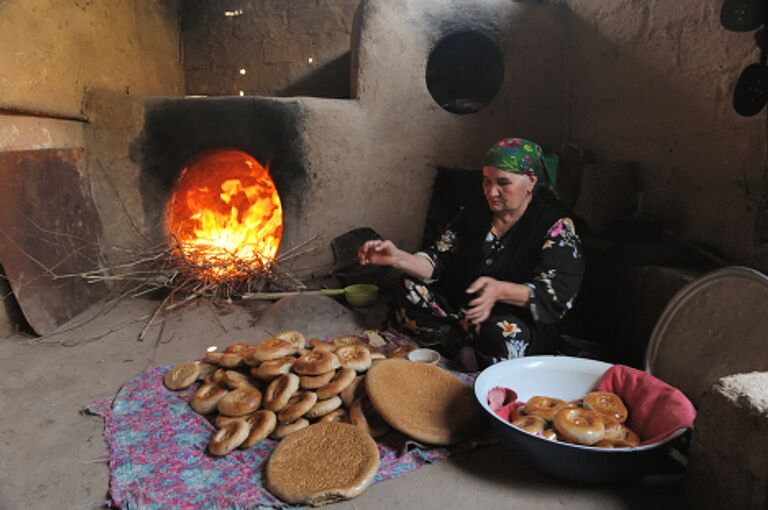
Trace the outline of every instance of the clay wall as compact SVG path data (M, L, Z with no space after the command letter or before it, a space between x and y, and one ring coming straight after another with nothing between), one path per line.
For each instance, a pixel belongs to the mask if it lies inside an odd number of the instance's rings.
M183 91L183 83L178 22L178 2L153 0L140 2L96 2L92 0L69 0L61 2L49 0L7 0L0 3L0 101L2 108L17 107L75 115L80 114L85 92L90 89L108 89L128 95L177 95Z
M110 145L100 144L102 132L110 127L125 125L124 117L114 107L118 100L149 95L180 95L184 90L180 38L178 1L98 2L91 0L5 0L0 3L0 166L6 183L22 183L11 196L5 196L2 219L4 256L0 256L0 270L10 277L16 298L25 307L25 314L31 323L34 310L45 314L47 308L36 298L43 296L53 297L62 285L57 283L49 290L37 275L43 263L64 272L97 269L99 264L98 257L89 258L86 267L76 265L65 268L58 257L67 257L49 249L47 254L34 251L41 246L28 249L24 255L11 251L28 228L26 240L42 238L41 228L56 230L45 234L77 234L81 236L81 245L99 246L103 218L110 228L108 210L115 195L102 193L101 184L136 186L129 173L121 172L120 164L126 160L130 139L126 131ZM43 332L90 304L91 297L78 301L74 293L60 299L70 308L50 321L46 316L32 326ZM33 218L20 213L19 208L26 208L56 221L32 227ZM6 306L0 308L0 337L18 325L15 320L9 326ZM79 221L54 210L63 200L69 208L80 211ZM106 95L114 100L93 104L94 96ZM19 268L32 260L39 263L32 271ZM46 157L66 164L45 166ZM41 166L39 172L28 171L35 165ZM99 214L89 214L95 204ZM125 207L118 213L125 218ZM90 161L94 153L102 156Z
M354 24L348 17L343 30L347 39L343 51L350 51L346 77L355 98L295 97L303 162L308 179L307 194L302 199L305 214L301 225L285 225L290 230L306 232L307 238L315 238L324 249L314 253L305 266L308 271L326 268L332 263L328 241L348 230L366 225L410 249L418 248L435 177L439 167L477 169L486 149L502 133L524 130L543 144L557 144L562 137L559 113L562 109L562 35L558 28L565 10L559 6L539 6L495 0L469 1L444 0L436 1L368 1ZM431 49L446 36L459 30L486 33L499 48L508 86L502 86L484 109L473 115L458 115L444 110L431 97L426 84L427 61ZM265 25L249 9L261 5L265 16L279 12L278 18L296 16L296 4L247 3L225 5L226 10L242 6L243 14L223 17L219 11L210 12L206 30L200 29L195 38L185 20L185 46L190 53L203 36L211 40L234 38L231 23L250 23L254 34ZM514 72L516 54L533 51L556 65L537 67L521 77ZM346 2L322 2L304 4L303 26L310 26L324 9L337 14L341 8L352 10ZM228 65L234 73L242 64L236 53L211 57L209 77L212 81L220 75L215 66ZM123 220L119 229L105 228L113 238L120 232L131 234L123 215L114 212L115 225ZM245 78L267 74L268 67L246 68ZM136 192L122 193L122 203L135 204L139 200ZM222 126L221 135L236 147L236 135ZM274 87L256 89L254 93L281 93ZM195 83L188 75L187 92L198 92ZM258 44L250 46L255 59L260 55ZM135 122L126 132L136 137ZM265 119L255 116L251 123L256 126ZM188 63L193 69L195 57L187 54ZM143 229L141 214L134 223ZM100 144L104 146L115 145L116 140ZM138 143L138 154L146 149ZM230 23L224 32L221 23ZM215 97L196 100L215 101Z
M741 117L732 109L732 91L742 69L760 58L751 33L727 32L720 24L721 0L569 0L564 2L572 11L567 66L569 110L565 111L566 139L594 151L601 161L631 161L636 163L644 213L660 218L670 228L687 239L717 248L728 261L768 270L766 187L766 132L765 111L751 118Z
M435 176L439 168L477 168L486 148L502 134L523 134L552 149L569 141L594 152L601 162L631 161L637 169L644 213L657 217L684 238L718 248L728 261L768 269L764 112L750 119L738 116L731 108L732 87L740 71L759 57L750 34L729 33L719 25L720 0L563 0L548 2L413 0L367 1L355 23L356 0L197 2L187 4L156 2L114 5L84 1L14 1L0 3L1 55L0 98L0 146L5 150L87 146L85 173L101 219L106 246L140 243L147 229L137 184L141 162L135 148L143 129L146 96L176 97L182 94L299 96L296 103L301 115L310 195L306 200L307 220L298 231L319 235L322 242L349 229L365 224L413 249L419 244ZM455 115L438 107L425 85L427 55L443 36L469 28L488 32L503 49L505 73L501 90L486 108L472 115ZM35 112L34 119L6 113Z
M125 135L117 147L103 147L88 142L87 126L105 130L125 122L125 114L102 102L94 105L90 97L107 95L114 99L108 104L115 104L118 97L129 98L151 95L181 95L184 88L179 22L179 2L154 0L139 2L95 2L91 0L7 0L0 3L0 151L82 147L114 154L101 160L103 173L112 174L111 163L125 157L130 138Z
M736 114L730 105L733 86L742 69L760 57L750 33L727 32L719 23L720 0L551 0L568 8L570 16L562 16L556 29L567 36L561 59L546 59L535 51L523 55L526 69L562 66L564 93L564 108L559 109L555 139L534 126L537 109L552 110L552 97L543 97L526 110L532 125L520 124L519 130L548 144L571 142L594 152L600 162L631 161L637 165L643 212L662 220L671 230L689 240L714 247L728 260L768 270L768 221L764 113L749 119ZM338 59L350 48L346 38L351 29L354 2L339 0L310 0L298 2L249 1L237 3L244 15L229 19L212 10L223 10L208 4L194 7L185 15L185 46L187 54L187 89L189 93L222 94L295 95L345 97L349 90L343 76L346 63ZM396 45L389 49L388 74L403 73L402 61L416 48ZM391 33L402 29L409 24L407 17L389 20ZM458 145L468 152L467 163L475 161L481 150ZM471 2L455 11L473 16ZM385 92L393 80L384 79L377 88ZM514 96L513 82L505 82ZM247 65L247 75L237 73Z

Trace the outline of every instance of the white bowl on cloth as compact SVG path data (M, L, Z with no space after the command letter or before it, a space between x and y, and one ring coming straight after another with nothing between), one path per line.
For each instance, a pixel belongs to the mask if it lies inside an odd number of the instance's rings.
M681 429L660 442L631 448L608 449L591 447L549 440L513 426L498 416L489 406L487 396L489 391L496 386L510 388L516 392L521 402L537 395L553 397L568 401L583 398L585 394L593 390L602 376L612 365L607 363L588 359L562 356L532 356L500 362L483 370L476 379L474 388L476 399L489 416L493 430L501 443L517 454L520 459L540 470L557 476L574 480L595 482L636 478L649 471L666 455L669 442L684 433L686 429Z
M439 362L441 358L440 353L432 349L424 348L420 348L410 351L407 355L407 359L413 362L419 362L424 363L435 364Z

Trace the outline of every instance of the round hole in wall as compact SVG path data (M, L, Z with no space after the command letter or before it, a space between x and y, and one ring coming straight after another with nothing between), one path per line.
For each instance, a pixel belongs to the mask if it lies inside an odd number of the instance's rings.
M430 53L427 65L426 81L429 92L438 105L451 113L462 114L474 113L484 108L494 99L499 90L503 80L504 68L501 51L494 40L478 32L469 31L451 34L440 40Z

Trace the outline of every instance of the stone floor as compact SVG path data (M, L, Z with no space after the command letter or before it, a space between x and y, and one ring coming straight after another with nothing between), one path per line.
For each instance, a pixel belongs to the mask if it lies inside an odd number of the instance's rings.
M257 342L280 329L298 329L309 335L355 333L380 323L380 308L353 311L326 297L287 299L269 307L265 302L217 307L204 303L192 304L173 312L165 321L154 322L143 342L136 341L158 303L148 300L124 300L110 306L96 306L55 333L39 339L20 335L0 341L0 470L0 510L33 509L91 509L103 507L107 496L108 480L102 419L81 413L84 404L94 399L113 395L126 380L149 367L199 357L208 345L224 345L237 341ZM336 508L356 509L395 508L445 509L452 508L581 509L609 509L682 508L682 476L678 473L657 474L632 483L589 485L560 481L534 471L506 451L494 446L482 448L418 470L401 478L373 486L356 500L335 504Z

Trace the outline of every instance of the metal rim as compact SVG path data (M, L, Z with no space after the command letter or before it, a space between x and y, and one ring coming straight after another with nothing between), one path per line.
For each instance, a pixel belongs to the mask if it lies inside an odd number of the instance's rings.
M754 269L743 266L729 266L706 274L698 279L686 285L675 294L662 313L654 328L645 352L644 367L645 371L653 375L653 369L657 356L660 343L659 339L663 337L670 323L689 296L703 288L725 277L731 278L735 277L747 279L762 284L768 288L768 276Z

